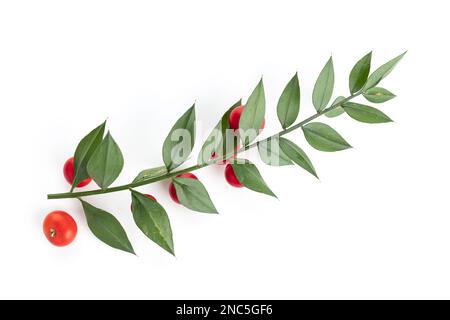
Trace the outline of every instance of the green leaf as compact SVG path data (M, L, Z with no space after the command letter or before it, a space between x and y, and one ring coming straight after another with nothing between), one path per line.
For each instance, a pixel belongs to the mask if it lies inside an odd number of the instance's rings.
M361 122L368 123L381 123L392 122L392 120L385 114L379 110L375 108L365 105L354 103L349 102L349 103L344 104L344 109L349 116L354 119Z
M74 179L72 184L71 191L83 180L89 177L87 170L87 165L90 159L102 140L105 128L106 121L101 124L93 130L80 141L76 149L74 156Z
M339 106L325 113L326 116L330 118L336 117L344 113L342 106ZM346 98L343 96L338 96L334 101L332 104L332 105L336 105L338 104Z
M260 157L264 163L268 165L275 166L279 166L292 165L292 161L290 159L283 151L280 147L278 138L271 138L271 139L258 142L258 149Z
M288 83L282 93L279 99L277 107L277 112L278 118L283 129L285 129L293 124L297 118L299 113L300 103L300 90L298 77L297 72L293 77Z
M369 77L366 83L363 88L364 92L373 87L374 87L382 80L388 75L389 75L396 65L403 57L406 53L406 50L404 53L398 56L384 64L374 71Z
M387 90L383 88L379 87L374 87L369 89L362 95L369 101L375 103L383 103L392 99L396 97L394 94Z
M192 210L200 212L209 213L217 213L217 210L212 202L208 193L206 189L203 184L199 181L195 179L187 178L174 178L173 181L175 187L176 193L181 204L186 207Z
M151 179L161 176L167 173L167 170L165 166L159 166L161 167L157 167L144 170L139 173L133 181L133 183L135 183Z
M313 175L318 178L317 174L313 165L308 157L304 151L298 146L294 143L287 139L281 137L279 138L281 150L293 161L298 165Z
M194 145L195 139L195 104L185 112L177 121L169 133L164 142L162 154L164 163L168 171L171 171L183 163L188 157ZM184 141L186 139L189 141Z
M355 65L351 71L349 77L349 85L350 93L353 94L359 91L363 87L367 80L370 72L372 53L372 51L360 59Z
M163 207L159 203L140 193L133 190L131 190L132 198L132 209L134 221L139 228L148 238L173 255L174 255L174 247L170 222L167 214Z
M123 155L119 147L112 137L109 131L94 153L88 163L87 170L90 177L96 182L98 186L104 189L110 186L117 178L122 170L124 163Z
M205 141L199 153L197 161L199 165L200 164L211 162L211 155L214 154L216 155L216 159L224 157L223 155L231 153L234 147L234 143L228 143L231 139L236 140L236 137L230 137L227 133L227 129L230 129L229 122L229 118L231 113L233 109L242 104L241 100L239 100L224 113L221 119L214 128L208 137Z
M86 202L80 199L82 204L87 221L88 226L94 235L100 240L106 244L114 248L134 254L134 250L123 228L118 220L111 214L101 209L97 208Z
M264 118L265 112L265 95L263 83L262 78L250 96L244 109L241 115L239 123L239 129L243 132L242 137L242 141L245 146L255 139L261 129Z
M235 174L238 180L242 185L251 190L261 193L276 197L276 196L270 189L260 174L256 166L247 160L241 159L236 159L231 163Z
M332 95L334 84L334 70L332 58L331 56L330 58L320 73L318 78L315 84L312 98L313 104L317 112L322 111L326 107L330 100Z
M309 144L314 148L321 151L330 152L338 151L347 149L351 147L336 131L329 126L322 123L317 122L313 123L310 123L302 127L305 137Z

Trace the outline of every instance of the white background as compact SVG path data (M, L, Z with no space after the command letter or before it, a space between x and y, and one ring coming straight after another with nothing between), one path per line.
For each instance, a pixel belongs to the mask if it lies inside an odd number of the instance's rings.
M447 1L219 1L89 1L2 1L0 5L0 111L1 160L0 255L0 298L409 298L450 298L450 213L448 201L449 162L448 39L449 23ZM129 182L141 169L162 164L160 146L177 117L196 100L199 136L204 136L228 106L241 97L246 98L263 74L267 93L266 135L280 130L275 110L278 95L295 71L299 72L302 91L301 118L312 115L311 93L316 77L331 53L337 74L334 95L348 94L348 73L355 62L372 49L375 67L406 50L410 51L382 85L399 96L381 107L396 123L380 125L359 124L346 116L328 120L355 148L339 153L321 153L308 146L299 130L289 136L309 154L322 180L318 181L299 167L275 168L259 165L261 172L280 200L229 186L223 179L223 167L211 167L198 172L221 214L209 215L190 212L169 200L166 182L140 188L155 195L168 211L173 227L176 259L151 242L135 226L129 209L130 197L126 192L89 198L92 203L114 213L126 229L139 257L108 248L90 233L77 200L46 200L46 193L67 191L68 186L62 175L63 163L73 152L80 138L108 117L109 128L125 154L126 165L116 184ZM79 234L72 245L63 249L50 246L42 232L42 219L55 208L71 212L79 225Z

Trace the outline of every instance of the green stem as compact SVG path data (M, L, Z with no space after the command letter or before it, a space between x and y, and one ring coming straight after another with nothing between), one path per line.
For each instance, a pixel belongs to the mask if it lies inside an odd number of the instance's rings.
M217 163L221 162L233 155L234 154L228 154L219 159L209 163L195 165L187 168L170 172L166 174L149 179L137 182L109 188L78 192L72 192L53 194L48 194L48 199L56 199L75 198L96 195L117 192L153 183L167 179L183 173L191 172L208 166ZM358 96L362 93L359 92L349 96L341 101L332 105L329 107L292 126L264 139L241 148L235 152L238 153L248 150L258 145L258 143L270 140L272 138L285 135L301 127L328 112L336 108Z

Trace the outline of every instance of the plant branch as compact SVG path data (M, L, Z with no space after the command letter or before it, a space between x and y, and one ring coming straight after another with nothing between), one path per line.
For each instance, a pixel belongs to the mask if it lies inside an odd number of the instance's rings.
M223 157L212 162L191 166L187 168L174 171L149 179L114 187L103 189L98 189L89 191L73 192L50 194L46 195L48 199L55 199L76 198L95 195L117 192L153 183L171 178L180 174L195 171L213 164L222 162L230 157L235 153L240 153L256 146L261 142L267 141L278 136L282 136L291 132L303 126L330 111L353 99L361 94L362 92L353 94L323 110L309 117L294 125L275 134L257 142L248 145L237 150L231 154L224 155Z

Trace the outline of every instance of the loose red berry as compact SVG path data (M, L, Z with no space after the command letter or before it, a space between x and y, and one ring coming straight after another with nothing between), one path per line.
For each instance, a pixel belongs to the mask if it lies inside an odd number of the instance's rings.
M231 111L229 118L229 125L231 129L235 130L235 131L239 129L239 123L242 112L245 106L243 105L239 105L241 106L238 106ZM264 117L262 124L260 131L260 132L264 129L265 125L265 119Z
M157 202L157 199L153 196L149 194L144 194L144 195L153 200ZM132 205L130 205L130 209L132 210Z
M180 202L176 193L176 190L174 185L173 182L171 182L169 188L169 194L173 201L179 204ZM183 173L176 176L178 178L189 178L193 179L198 180L198 179L194 174L190 173Z
M62 247L68 245L75 239L77 232L77 225L75 221L67 212L61 211L53 211L48 214L44 220L43 225L43 230L46 237L53 245Z
M243 187L243 186L239 181L236 176L232 165L228 163L225 169L225 176L226 180L231 186L239 188Z
M64 176L67 182L71 185L73 184L74 176L74 157L71 157L65 162L63 170ZM89 184L92 180L92 178L87 178L83 180L76 186L79 188L83 187Z

